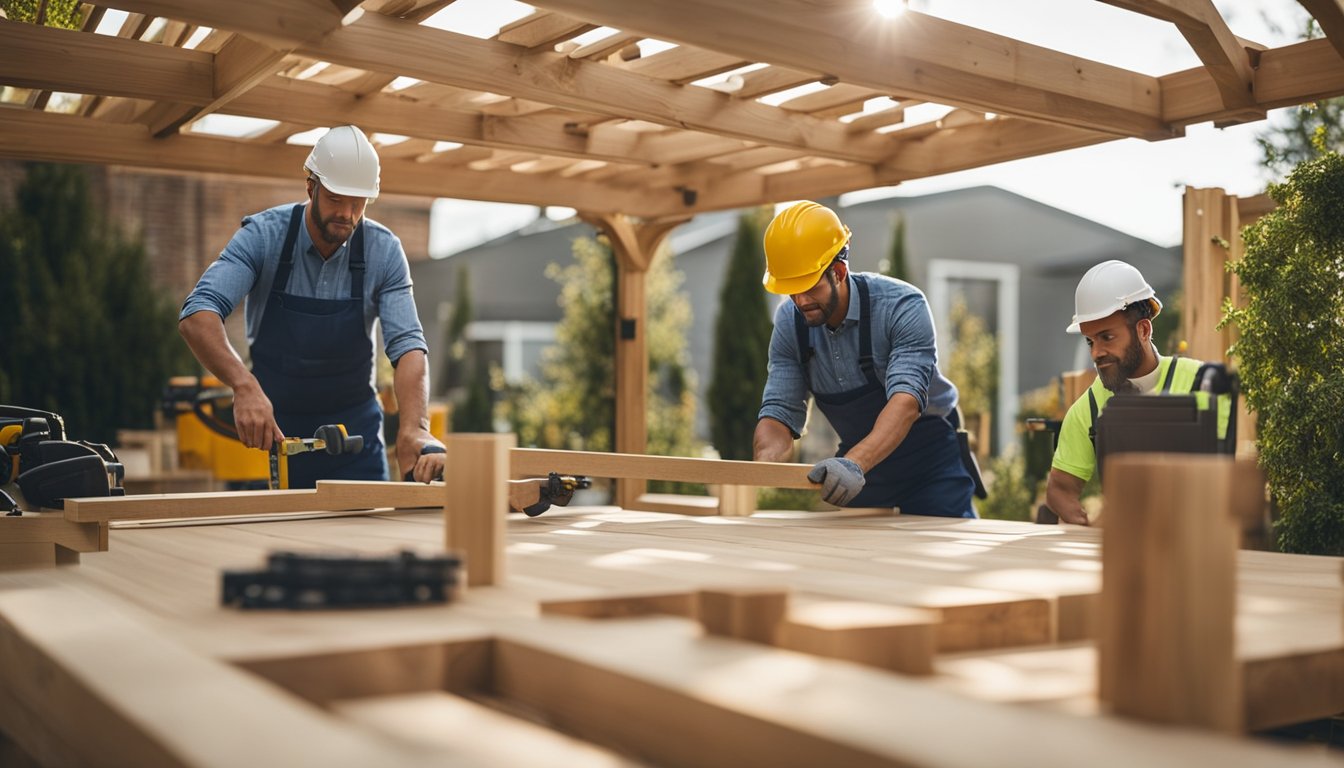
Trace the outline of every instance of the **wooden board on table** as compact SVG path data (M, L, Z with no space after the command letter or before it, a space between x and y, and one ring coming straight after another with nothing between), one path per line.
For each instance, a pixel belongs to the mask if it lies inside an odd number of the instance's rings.
M245 516L276 513L281 514L322 510L329 511L384 508L413 508L442 507L446 496L441 482L427 484L392 482L323 480L313 489L241 491L75 499L65 500L65 518L77 522L105 522L113 520L138 520L230 516Z

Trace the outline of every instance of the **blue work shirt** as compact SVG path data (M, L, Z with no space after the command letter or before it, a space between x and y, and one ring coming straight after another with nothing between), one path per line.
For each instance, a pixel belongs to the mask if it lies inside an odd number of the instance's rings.
M866 384L859 362L859 301L853 275L846 277L850 299L847 314L835 331L824 325L808 329L814 351L805 380L795 328L793 302L785 296L776 309L769 353L769 368L758 418L770 417L786 425L797 438L806 423L808 393L836 394L853 390ZM914 397L924 415L947 415L955 409L959 397L955 386L938 371L934 326L927 300L921 291L909 283L873 273L864 273L869 286L871 342L875 369L883 377L887 399L902 391Z
M293 205L286 204L246 217L217 260L207 268L182 307L179 320L204 309L226 319L245 298L246 335L249 346L254 342L269 298ZM362 222L365 232L364 320L366 332L372 341L375 321L380 321L386 355L395 364L404 353L417 349L427 352L427 344L415 307L408 262L399 239L386 227L366 217ZM306 224L299 229L288 287L281 287L284 293L323 299L346 299L350 297L349 240L324 262L314 245Z

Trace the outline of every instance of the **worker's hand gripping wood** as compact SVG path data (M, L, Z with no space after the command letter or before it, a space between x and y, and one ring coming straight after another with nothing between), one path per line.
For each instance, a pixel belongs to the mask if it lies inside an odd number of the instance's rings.
M852 460L842 457L832 457L816 463L806 477L809 481L821 484L821 494L824 501L837 506L842 506L854 498L864 488L865 480L862 468Z

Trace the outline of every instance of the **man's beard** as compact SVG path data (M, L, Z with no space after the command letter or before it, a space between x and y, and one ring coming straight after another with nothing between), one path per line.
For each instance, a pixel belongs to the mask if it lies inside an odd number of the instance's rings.
M838 282L834 277L832 273L828 271L826 277L831 287L831 295L825 306L819 305L815 305L823 311L819 319L812 319L807 313L803 314L805 324L810 327L818 327L826 323L830 316L834 313L838 306L839 301L839 297L837 288Z
M341 219L335 216L329 217L324 217L320 206L318 195L314 195L312 201L312 216L322 239L329 245L338 245L345 242L353 231L354 222L347 219ZM349 229L337 227L338 224L348 225Z
M1130 381L1143 362L1143 352L1138 335L1135 331L1132 335L1131 345L1126 349L1122 358L1108 356L1095 361L1098 366L1108 363L1117 363L1104 369L1099 367L1097 369L1103 384L1107 389L1116 394L1138 394L1138 388Z

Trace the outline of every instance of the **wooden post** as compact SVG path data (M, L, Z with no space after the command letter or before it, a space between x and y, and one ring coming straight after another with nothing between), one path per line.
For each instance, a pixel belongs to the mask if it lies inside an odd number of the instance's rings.
M1174 725L1196 726L1227 732L1241 731L1245 712L1239 667L1234 656L1234 633L1238 528L1231 497L1235 462L1226 457L1179 454L1121 454L1108 459L1104 472L1106 530L1102 554L1103 578L1099 648L1099 694L1114 713Z
M689 220L690 216L636 223L630 217L619 214L597 214L580 212L580 217L607 237L616 256L616 359L615 363L616 419L614 434L614 451L622 453L643 454L647 447L647 404L648 380L647 317L645 280L648 269L660 245L676 226ZM638 479L621 479L616 484L615 504L632 509L646 490L646 482Z
M1227 362L1227 350L1237 341L1237 330L1233 325L1218 331L1213 327L1221 320L1223 300L1227 298L1242 307L1245 299L1237 276L1227 271L1227 263L1241 259L1245 253L1241 230L1275 208L1275 202L1265 194L1243 198L1225 194L1221 189L1198 189L1187 186L1185 195L1184 282L1183 336L1189 343L1189 354L1205 361ZM1248 410L1243 399L1238 400L1237 455L1249 458L1255 456L1256 418Z
M750 516L757 510L757 494L758 488L754 486L723 484L718 487L719 514L725 516Z
M502 584L505 577L505 551L508 504L509 451L517 445L515 434L450 434L445 442L446 452L444 511L446 550L463 553L467 574L466 584L470 586Z

